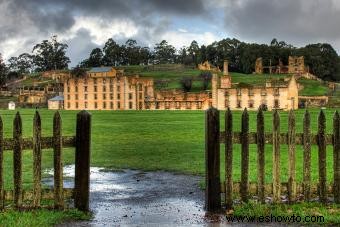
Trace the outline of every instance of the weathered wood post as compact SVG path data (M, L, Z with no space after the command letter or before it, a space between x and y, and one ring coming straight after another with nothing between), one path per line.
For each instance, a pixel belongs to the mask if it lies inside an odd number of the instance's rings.
M82 211L89 211L89 202L90 180L90 160L91 138L91 114L84 110L77 114L76 139L75 165L75 186L74 197L75 208L76 208Z
M296 137L295 120L295 116L293 111L292 109L289 113L288 120L288 141L287 139L288 145L288 156L289 160L288 164L289 168L288 181L288 199L290 203L294 202L296 198L296 175L295 158L296 160L295 153L295 147L296 142L295 141Z
M1 116L0 118L0 211L4 209L4 185L3 178L4 180L3 167L3 154L4 150L3 137L3 124Z
M220 131L219 126L220 128L219 121L219 111L215 108L211 108L206 111L206 119L205 126L206 124L205 135L205 145L206 167L206 174L205 207L208 212L218 211L221 207L220 182L220 148L219 137Z
M280 172L280 119L279 114L277 110L275 110L273 116L273 161L273 202L276 203L280 202L281 189Z
M242 115L241 132L241 173L240 192L241 201L246 202L248 201L248 188L249 182L248 184L249 170L249 134L248 136L249 130L249 116L246 108L245 108Z
M41 120L40 116L38 112L36 112L34 117L33 124L33 179L34 186L33 184L33 206L36 207L40 207L41 197L41 160L42 156L41 147Z
M305 111L303 122L303 150L304 148L303 155L304 159L303 160L303 192L305 201L309 201L311 197L311 140L310 115L308 111L308 110Z
M19 112L17 112L13 124L13 169L14 191L14 195L13 197L15 206L18 210L21 207L22 203L22 149L23 145L22 132L22 121Z
M260 202L263 203L265 202L265 173L265 142L264 121L264 116L262 108L260 108L258 113L257 116L257 152L257 173L258 181L257 192L259 199Z
M327 195L326 174L326 137L325 133L326 125L326 120L324 112L321 109L318 119L318 154L319 162L318 160L319 166L319 190L320 202L325 203L327 202Z
M334 171L334 182L333 187L334 199L335 203L340 203L340 119L338 111L337 110L334 114L333 121L333 155L334 161L333 159Z
M62 154L62 124L61 117L59 112L56 112L54 116L53 123L53 131L54 163L54 205L56 209L63 209L64 207L63 185L63 175Z
M226 208L227 210L232 209L233 205L233 197L232 199L233 191L233 173L232 175L233 167L233 161L232 163L233 157L233 149L232 140L233 134L232 127L232 114L230 109L228 108L227 112L225 114L225 176L225 180L226 184L225 185L226 189L224 190L226 191L225 200Z

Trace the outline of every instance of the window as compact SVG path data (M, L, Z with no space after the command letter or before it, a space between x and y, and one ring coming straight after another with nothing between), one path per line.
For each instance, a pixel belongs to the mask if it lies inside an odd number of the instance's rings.
M186 102L186 107L187 109L191 109L191 102Z
M88 103L86 102L84 104L86 110L88 107Z
M159 102L157 102L155 103L156 109L158 109L160 108Z
M70 86L68 86L67 89L68 92L70 92Z
M241 89L237 89L237 95L240 96L242 95L242 93Z
M94 99L97 100L97 94L94 94Z
M75 87L75 92L78 92L78 86Z
M110 92L113 92L113 86L111 84L110 88Z
M129 102L129 109L132 109L133 107L133 103L131 102Z
M132 97L132 93L129 93L129 98L131 101Z
M228 108L229 106L229 100L227 99L225 99L225 108Z
M120 92L120 86L118 84L117 88L117 92Z
M68 96L67 94L67 99L70 100L71 99L69 94Z
M138 86L138 90L141 91L142 91L143 87L142 88L142 84L139 84Z
M84 92L87 92L88 91L88 87L86 86L84 86Z
M106 102L103 102L103 109L106 109Z
M170 102L165 102L165 109L170 109Z
M143 109L143 103L141 102L139 102L139 109Z
M86 84L87 86L88 82L87 79L84 79L84 84Z
M76 100L78 100L78 94L76 94L75 97Z
M228 97L229 96L229 92L227 91L225 91L225 97Z
M114 84L113 83L113 78L110 78L110 85Z
M106 79L104 77L103 82L103 84L106 84Z
M143 98L143 94L141 93L139 93L139 99L142 99Z
M117 108L120 109L120 102L117 102Z
M242 108L241 104L241 100L237 100L237 108Z
M97 102L95 102L94 105L95 109L99 108L98 107Z
M94 86L94 92L97 92L97 86Z
M103 92L106 92L106 86L104 84L103 88Z
M181 105L180 106L180 102L177 101L176 104L176 109L180 109Z
M277 100L276 98L274 101L274 108L279 108L280 107L279 102L278 98Z
M114 97L113 93L110 93L110 99L113 100L114 98Z
M88 98L88 94L84 94L84 99L87 100Z
M76 109L78 109L79 105L78 107L78 102L75 103Z
M254 100L249 100L248 106L250 107L248 108L254 108Z
M103 94L103 100L106 100L106 94Z
M266 89L261 89L261 96L266 96L267 94L267 93Z
M114 106L113 102L110 102L110 108L113 109L114 107Z
M197 102L197 109L202 109L202 102Z
M118 92L117 97L118 101L120 98L120 94Z
M254 93L253 89L249 88L248 91L248 96L253 96L254 94Z
M71 105L70 106L70 102L69 103L68 101L67 106L69 109Z
M277 96L279 95L279 88L275 88L274 91L274 95Z
M95 85L96 83L97 85L97 79L95 78L93 80Z

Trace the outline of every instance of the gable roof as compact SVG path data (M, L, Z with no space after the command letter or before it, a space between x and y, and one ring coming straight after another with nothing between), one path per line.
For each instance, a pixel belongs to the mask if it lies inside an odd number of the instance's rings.
M50 99L48 100L51 101L64 101L64 97L62 96L56 96Z
M94 67L89 71L87 72L92 73L97 73L108 72L112 71L112 67Z

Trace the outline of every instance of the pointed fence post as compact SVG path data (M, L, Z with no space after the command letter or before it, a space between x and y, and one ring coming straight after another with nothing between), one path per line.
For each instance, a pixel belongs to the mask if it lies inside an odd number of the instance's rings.
M218 211L221 207L220 182L220 148L219 137L220 131L219 126L220 128L219 121L219 112L216 108L211 108L206 111L206 117L205 142L206 167L206 174L205 207L208 212Z
M289 160L288 164L289 168L288 181L288 199L290 203L294 202L296 198L296 166L295 162L296 156L295 158L295 153L296 141L295 143L296 135L296 131L295 127L296 125L295 120L295 116L293 111L292 109L289 113L288 120L288 156Z
M279 114L277 110L275 110L273 116L273 167L273 202L276 203L280 202L281 189L280 172L280 119Z
M36 112L34 117L33 124L33 174L34 180L33 178L34 183L33 188L33 206L36 207L40 207L41 197L41 160L42 156L41 149L41 120L40 116L38 112Z
M226 193L225 197L226 209L228 210L232 209L233 205L233 165L233 161L232 163L233 157L233 150L232 140L233 134L232 127L232 114L229 108L225 114L225 177L226 177L225 181Z
M303 121L303 150L304 148L303 155L304 159L303 160L303 188L304 200L306 201L310 201L311 195L311 140L310 113L306 110Z
M90 180L90 159L91 137L91 114L86 111L82 111L77 114L76 139L75 165L75 192L74 197L75 208L76 208L82 211L89 211L89 202Z
M23 145L22 132L22 121L19 112L17 112L13 124L13 169L14 191L14 195L13 197L15 206L17 209L21 208L22 204L22 149Z
M264 121L264 116L262 108L260 108L257 115L257 171L258 183L257 192L259 199L260 202L263 203L265 202L265 193L264 195L265 189L265 177L264 179L265 173L265 142Z
M247 202L248 200L249 170L249 117L246 107L242 114L241 133L241 174L240 193L241 199L243 202Z
M325 134L326 126L326 120L324 112L321 109L318 119L318 154L319 162L318 160L319 166L319 190L320 202L325 203L327 202L327 196L326 175L326 138Z
M333 155L334 161L333 159L334 173L334 182L333 187L334 199L335 203L340 203L340 119L338 111L337 110L334 114L333 121Z
M3 122L1 116L0 119L0 210L1 212L4 208L4 178L3 169L4 171L3 164L3 154L4 150L3 135Z
M54 116L53 123L53 133L54 155L54 207L57 209L63 209L64 207L63 185L63 175L62 154L62 123L61 119L60 114L59 112L56 112Z

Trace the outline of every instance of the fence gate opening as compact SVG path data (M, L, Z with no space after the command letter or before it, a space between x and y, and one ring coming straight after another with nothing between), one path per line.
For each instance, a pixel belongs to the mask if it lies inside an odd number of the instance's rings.
M65 199L72 197L74 200L74 207L83 211L89 211L89 205L90 148L91 134L91 115L85 111L81 111L77 116L76 135L69 137L62 136L62 121L59 112L56 112L53 119L53 137L41 137L41 119L40 114L36 111L33 121L33 136L30 138L22 138L22 120L19 111L16 115L13 124L13 139L4 138L3 122L0 116L0 210L4 210L9 205L13 204L15 209L32 209L44 207L48 207L41 204L42 199L53 199L54 203L53 208L62 210L65 206ZM63 189L63 174L62 155L64 147L75 147L75 185L74 189ZM41 177L42 149L53 148L54 178L54 189L50 189L42 190L41 183ZM22 185L22 160L23 150L33 150L33 190L23 190ZM4 190L4 171L8 171L4 166L3 154L5 150L13 150L13 190Z
M264 128L264 115L262 109L257 112L257 133L249 132L249 115L246 109L243 111L241 125L241 132L234 132L232 122L232 114L229 108L225 114L225 132L220 132L219 111L213 107L206 111L206 142L205 146L206 156L206 188L205 205L207 211L217 211L221 209L221 192L226 192L223 197L226 209L231 209L233 205L233 195L238 193L242 202L247 202L250 194L256 194L260 202L265 203L265 195L272 195L274 203L281 203L281 194L287 193L289 203L296 202L298 193L303 195L303 201L310 201L313 194L318 194L320 203L327 203L329 194L333 194L335 204L340 202L340 121L339 114L336 110L333 117L333 134L325 134L326 124L326 118L324 112L321 110L318 117L318 129L317 134L311 134L311 118L308 111L305 112L303 122L303 133L296 133L296 124L294 112L290 111L288 117L288 133L280 133L280 117L277 110L273 111L272 133L265 133ZM257 183L249 182L249 144L257 144ZM239 183L233 181L233 144L241 144L241 179ZM288 182L281 182L280 161L280 145L288 144ZM273 149L272 154L272 184L265 184L265 144L272 144ZM311 145L318 145L318 169L319 181L317 185L311 183ZM303 175L302 184L298 184L296 180L296 159L295 155L296 145L303 145ZM327 184L326 169L326 145L333 145L333 165L334 171L333 176L334 182ZM220 143L225 143L225 182L221 184L220 179Z

